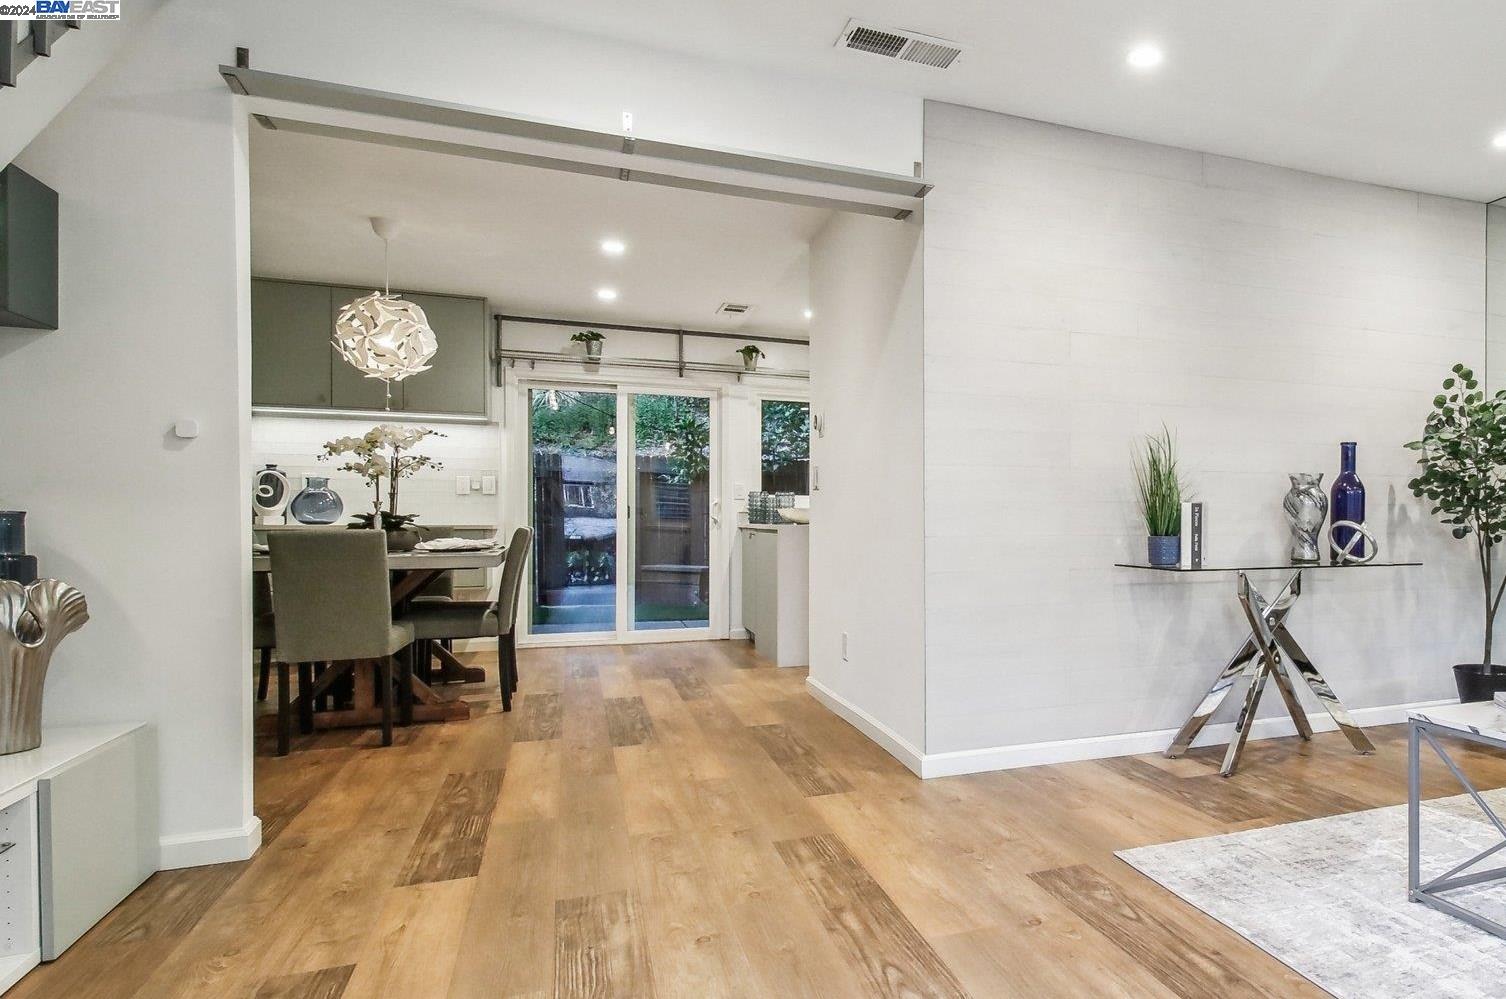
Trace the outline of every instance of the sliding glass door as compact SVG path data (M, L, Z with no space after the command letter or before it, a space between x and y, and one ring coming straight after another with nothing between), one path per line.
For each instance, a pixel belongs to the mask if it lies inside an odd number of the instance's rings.
M711 476L711 401L708 397L636 393L629 397L633 431L633 492L630 508L632 528L632 586L629 607L632 630L706 629L710 626L712 481Z
M557 640L651 640L710 636L713 618L721 611L715 571L716 530L714 401L711 395L542 385L528 388L528 502L534 537L529 635Z

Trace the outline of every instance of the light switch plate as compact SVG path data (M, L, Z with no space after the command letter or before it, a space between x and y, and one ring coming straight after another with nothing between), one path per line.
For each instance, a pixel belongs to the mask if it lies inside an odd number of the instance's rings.
M494 475L483 475L481 479L481 490L484 495L495 495L497 491L497 477Z
M469 476L457 476L455 488L456 495L468 495L471 491L471 481Z

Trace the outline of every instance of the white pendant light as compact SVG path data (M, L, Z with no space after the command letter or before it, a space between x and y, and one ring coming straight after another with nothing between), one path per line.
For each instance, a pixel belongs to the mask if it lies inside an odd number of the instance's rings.
M391 219L374 217L370 220L374 233L384 242L384 291L371 293L346 304L335 321L331 343L343 359L368 377L381 379L386 383L387 409L391 409L391 383L428 370L430 361L437 351L437 339L421 306L390 294L390 268L388 264L388 244L397 227Z

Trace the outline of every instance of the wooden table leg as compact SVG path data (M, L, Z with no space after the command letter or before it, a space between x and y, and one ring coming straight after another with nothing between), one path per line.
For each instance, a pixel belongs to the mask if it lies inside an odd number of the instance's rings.
M485 681L485 672L482 668L465 666L452 652L436 642L430 651L440 660L441 670L438 678L440 682L453 682L477 683Z

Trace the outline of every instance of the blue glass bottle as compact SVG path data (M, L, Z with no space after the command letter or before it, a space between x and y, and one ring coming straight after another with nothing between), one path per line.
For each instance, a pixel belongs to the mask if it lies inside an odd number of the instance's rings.
M1331 488L1330 524L1346 521L1361 524L1365 523L1365 487L1356 474L1356 442L1341 442L1341 470ZM1341 562L1336 554L1347 545L1357 532L1350 528L1342 528L1331 532L1331 556L1335 563ZM1366 542L1361 534L1350 554L1352 558L1362 558L1366 553Z

